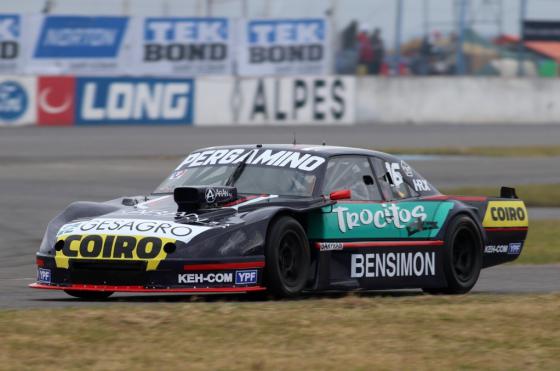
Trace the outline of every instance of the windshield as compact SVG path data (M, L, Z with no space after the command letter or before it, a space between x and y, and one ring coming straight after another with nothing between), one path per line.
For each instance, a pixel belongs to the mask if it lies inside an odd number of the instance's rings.
M291 196L308 197L312 196L316 181L317 175L325 162L325 158L315 154L293 150L256 147L258 148L218 148L202 150L191 153L161 185L153 193L172 193L176 187L195 186L235 186L239 194L267 194L283 196Z
M195 167L174 171L153 193L171 193L176 187L193 186L235 186L239 194L270 194L286 196L311 197L316 180L316 174L287 168L244 165L242 163L234 165Z

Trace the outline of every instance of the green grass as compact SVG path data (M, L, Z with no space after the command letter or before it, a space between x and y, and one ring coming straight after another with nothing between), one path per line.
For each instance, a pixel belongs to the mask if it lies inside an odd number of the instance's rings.
M538 207L560 207L560 184L531 184L529 185L520 185L514 186L520 199L524 201L527 206ZM500 187L496 186L489 187L487 186L466 186L468 187L448 188L439 189L444 194L456 195L481 196L499 196Z
M528 237L521 255L514 263L523 264L533 264L560 263L560 220L541 220L531 221L530 219Z
M469 156L513 157L549 157L560 156L560 146L547 146L497 147L491 147L482 146L478 147L442 147L420 148L392 147L377 149L395 155L401 154L412 155L446 155Z
M0 311L0 365L3 370L39 369L52 370L102 369L107 370L181 369L198 370L297 370L301 369L342 370L402 369L419 370L448 369L560 369L560 295L490 295L474 294L456 297L412 296L388 296L371 294L338 298L315 298L297 301L265 302L208 302L152 303L148 305L106 305L94 307Z

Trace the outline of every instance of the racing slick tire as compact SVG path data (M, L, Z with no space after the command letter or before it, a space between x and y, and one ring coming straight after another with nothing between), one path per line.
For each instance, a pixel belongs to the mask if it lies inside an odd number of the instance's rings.
M111 291L92 291L72 290L63 290L69 295L78 298L88 300L101 300L106 299L112 295L114 293Z
M447 283L447 287L439 288L424 288L423 291L430 294L444 294L453 295L464 294L470 291L477 282L482 266L482 256L483 242L478 228L474 221L469 217L464 214L453 219L450 223L445 236L445 242L443 262L444 268L444 272Z
M265 283L269 293L276 297L281 298L294 297L301 293L306 285L308 279L310 266L310 252L309 245L305 231L298 221L291 217L287 216L282 216L274 221L270 228L265 248L265 259L266 263L265 274Z

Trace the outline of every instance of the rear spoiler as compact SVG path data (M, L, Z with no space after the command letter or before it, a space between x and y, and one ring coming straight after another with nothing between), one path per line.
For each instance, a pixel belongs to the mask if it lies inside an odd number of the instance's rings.
M500 194L500 198L507 198L514 199L518 199L515 188L508 187L502 186L501 189Z

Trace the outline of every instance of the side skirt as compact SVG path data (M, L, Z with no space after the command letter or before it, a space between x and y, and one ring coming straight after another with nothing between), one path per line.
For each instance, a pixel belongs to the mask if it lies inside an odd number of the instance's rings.
M329 290L384 289L419 288L441 287L446 285L443 267L444 240L418 240L410 241L316 241L311 244L315 247L317 262L317 275L312 289L319 291Z

